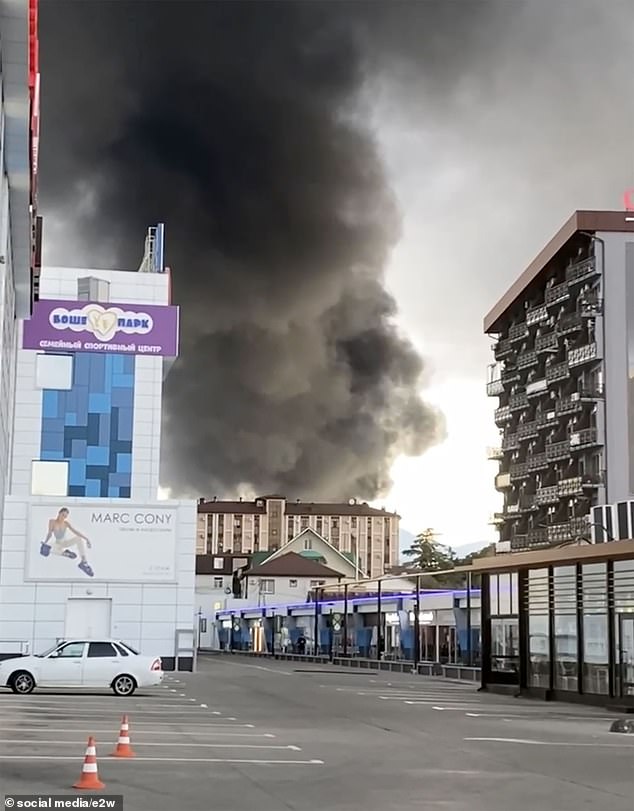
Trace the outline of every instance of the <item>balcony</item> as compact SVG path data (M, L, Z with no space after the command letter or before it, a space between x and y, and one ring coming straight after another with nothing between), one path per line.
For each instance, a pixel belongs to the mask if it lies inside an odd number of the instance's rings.
M558 492L561 497L568 497L582 495L583 491L582 478L578 476L573 477L560 480L557 486Z
M505 515L500 512L496 512L491 515L489 522L490 525L495 525L499 526L503 524L505 520Z
M566 270L566 279L570 285L577 284L593 277L598 274L598 271L594 257L576 263L570 266Z
M578 331L585 326L586 321L580 314L575 312L575 313L564 314L559 320L557 324L557 330L559 335L564 336Z
M502 444L502 450L505 451L514 450L519 448L519 439L517 433L510 433L503 437Z
M602 444L599 440L597 428L586 428L574 433L570 435L570 447L571 451L575 451L591 447Z
M558 485L544 487L537 489L535 496L535 503L537 506L554 504L559 501Z
M513 348L508 340L509 339L500 339L497 343L493 345L493 349L495 360L498 361L503 359L513 353Z
M538 428L537 423L534 419L533 421L522 423L518 426L517 435L518 439L527 439L534 438L538 437Z
M517 369L525 369L537 365L538 359L537 352L533 350L529 350L522 353L517 356Z
M514 367L512 368L504 369L501 374L501 380L504 386L520 381L521 377L520 371Z
M519 393L512 395L509 399L509 407L512 412L514 411L521 410L528 406L528 399L526 393Z
M511 420L512 416L511 410L509 406L502 406L494 410L494 419L495 423L499 426Z
M569 376L569 368L568 361L564 361L559 363L551 365L546 368L546 379L549 384L555 383L559 381L567 379Z
M569 440L563 440L546 445L546 454L550 463L551 462L569 458L570 454L570 444Z
M511 481L520 480L525 478L528 474L528 464L524 462L517 463L511 464L509 473Z
M544 303L526 311L526 323L529 327L539 323L548 319L549 316L547 308Z
M544 527L537 527L529 530L528 531L526 540L528 548L535 548L549 545L548 533L548 529Z
M537 414L536 421L538 426L540 430L546 427L551 427L557 424L558 421L556 413L554 409L548 411Z
M547 453L543 452L535 454L529 455L528 454L526 463L528 467L528 471L535 471L548 468L549 461L548 463Z
M514 343L527 337L529 333L528 328L525 322L514 325L509 328L508 340L510 343Z
M520 511L520 506L519 502L515 502L517 503L507 504L505 512L506 516L515 516L519 515Z
M599 400L603 399L603 390L599 387L589 387L585 388L582 388L577 392L582 400L593 401Z
M555 403L555 411L557 415L564 415L576 413L583 409L583 402L579 393L573 393L572 395L558 399Z
M546 352L557 348L559 342L558 335L554 332L552 332L547 334L538 336L535 341L535 351L538 353Z
M566 301L569 297L569 285L567 281L565 281L546 290L545 297L545 304L550 307L556 304Z
M527 534L518 534L513 536L512 537L510 543L511 551L519 551L527 549Z
M543 376L542 378L532 381L526 384L526 394L528 398L532 398L539 397L543 393L547 391L548 385L546 380Z
M567 522L554 524L548 527L548 537L549 543L554 545L575 540L579 537L586 537L588 533L588 522L586 518L574 518Z
M509 472L502 473L498 473L495 478L495 486L496 490L501 491L510 488L511 484L511 477Z
M520 512L530 512L535 509L536 509L535 498L534 494L521 494L519 501L519 508Z
M498 396L504 392L504 385L501 378L500 378L487 382L486 392L488 396Z
M487 459L490 461L501 461L504 455L503 451L501 447L488 447L487 450Z
M578 366L597 359L597 343L590 343L568 351L567 361L569 366Z
M581 314L587 317L593 317L599 315L603 312L603 301L596 289L585 293L579 298L578 303Z

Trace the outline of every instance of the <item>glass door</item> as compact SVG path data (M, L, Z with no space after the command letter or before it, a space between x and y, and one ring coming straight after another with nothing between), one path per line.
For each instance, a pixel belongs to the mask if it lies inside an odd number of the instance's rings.
M623 614L620 617L620 672L621 696L634 696L634 614Z

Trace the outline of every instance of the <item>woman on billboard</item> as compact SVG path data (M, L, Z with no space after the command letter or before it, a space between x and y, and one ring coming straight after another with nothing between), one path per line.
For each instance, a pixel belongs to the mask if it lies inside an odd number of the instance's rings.
M49 520L47 538L42 542L40 551L43 556L48 556L52 549L54 554L73 559L77 559L77 553L71 551L71 547L76 547L80 557L78 568L91 577L95 575L87 560L86 549L91 548L91 544L87 537L72 527L68 521L69 509L63 508L58 511L57 517ZM52 548L50 542L53 538Z

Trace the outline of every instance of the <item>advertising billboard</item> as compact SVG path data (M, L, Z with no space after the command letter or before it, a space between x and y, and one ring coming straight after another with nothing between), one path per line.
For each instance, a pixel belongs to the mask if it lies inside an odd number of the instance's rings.
M177 357L179 338L179 308L174 306L115 304L102 305L97 303L50 300L41 300L34 303L32 317L24 322L22 348L44 351L111 352L126 354Z
M167 507L129 504L115 507L101 502L92 502L70 505L51 501L31 505L27 530L27 546L25 566L25 580L88 582L108 581L113 582L164 583L177 581L176 563L177 512L174 507Z

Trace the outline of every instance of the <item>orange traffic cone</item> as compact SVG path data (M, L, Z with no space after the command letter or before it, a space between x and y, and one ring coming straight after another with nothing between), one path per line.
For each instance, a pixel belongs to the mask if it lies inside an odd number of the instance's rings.
M135 757L135 754L131 747L130 743L128 717L125 714L122 719L121 727L117 744L115 751L111 753L111 757L130 758Z
M106 787L99 779L97 764L95 740L91 735L88 740L86 752L81 774L79 779L72 788L90 790L98 790Z

